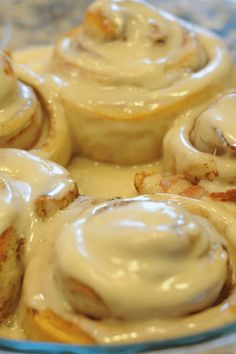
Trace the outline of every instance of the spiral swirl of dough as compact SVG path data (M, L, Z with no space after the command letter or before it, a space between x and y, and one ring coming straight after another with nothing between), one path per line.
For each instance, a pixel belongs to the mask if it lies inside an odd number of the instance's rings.
M235 200L236 166L236 133L234 121L235 120L236 98L235 91L231 90L221 95L209 106L198 112L193 112L191 116L181 118L169 131L166 135L164 142L165 162L172 172L181 173L193 181L199 182L217 198L217 193L224 193L218 195L219 199L231 200Z
M50 69L55 82L58 87L71 125L75 148L81 154L97 160L107 161L125 164L140 163L153 160L161 154L161 143L164 134L178 114L190 105L206 99L229 83L232 72L232 62L223 44L215 37L143 2L137 0L127 1L105 0L95 2L88 8L81 26L73 29L58 40L53 52ZM120 149L124 144L127 149Z
M2 88L0 95L0 146L4 148L18 148L28 150L45 159L50 159L63 165L67 164L71 154L71 143L66 120L64 116L64 111L57 98L52 86L48 84L40 77L26 68L18 66L16 72L13 68L10 57L3 52L0 52L0 76ZM22 81L18 80L19 76Z
M192 312L201 311L210 306L218 299L228 276L228 256L223 239L207 220L191 213L185 209L170 202L160 202L147 198L134 201L111 202L91 209L64 229L56 242L56 260L57 266L63 277L69 277L91 288L106 305L106 309L102 308L99 314L93 312L93 307L81 308L80 293L71 292L69 298L77 311L95 317L110 317L141 320L153 318L183 316Z
M235 245L235 218L223 211L220 207L201 201L170 194L157 194L150 197L144 196L127 199L120 199L99 203L95 200L79 200L54 218L35 257L30 261L25 277L24 291L25 317L25 329L29 338L40 340L45 338L68 343L115 343L169 338L204 331L230 322L234 319L233 308L236 302L236 294L233 282L233 261L230 247Z
M209 59L206 51L193 31L161 12L156 11L140 2L130 1L107 1L97 1L87 10L83 24L79 30L59 43L58 52L73 69L78 69L95 81L106 85L120 85L144 88L148 91L168 87L176 81L189 77L193 73L204 67Z

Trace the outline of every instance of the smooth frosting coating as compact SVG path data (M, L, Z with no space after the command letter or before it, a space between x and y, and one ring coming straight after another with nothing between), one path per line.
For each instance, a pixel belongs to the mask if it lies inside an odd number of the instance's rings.
M146 163L154 160L161 155L163 137L174 120L181 112L198 103L209 99L224 86L230 85L233 71L232 61L229 54L221 41L213 35L172 16L142 1L135 0L129 1L103 0L94 2L88 9L80 26L64 34L55 45L49 67L46 67L46 72L54 81L62 100L71 128L75 151L80 155L98 161L117 163L122 165Z
M149 318L182 316L195 311L199 311L212 304L218 297L224 285L227 272L228 255L223 247L224 241L209 223L202 218L191 214L183 208L164 202L138 201L133 203L117 202L117 206L108 205L95 208L84 215L66 228L59 237L56 243L56 259L59 269L68 276L78 280L92 288L105 302L111 311L113 317L131 319L145 319Z
M141 2L135 1L114 1L107 0L94 2L88 9L77 39L64 40L59 48L60 54L64 56L66 60L97 82L110 85L112 84L137 86L149 90L167 87L177 80L184 79L205 65L208 59L207 55L193 32L188 32L187 28L182 27L180 23L160 12L159 13L152 8Z
M221 209L212 204L172 195L157 195L150 197L144 197L116 200L98 205L73 205L53 220L37 253L30 262L25 276L23 300L27 307L40 311L50 309L66 320L77 325L98 342L103 343L127 342L184 335L205 330L221 324L230 322L234 318L229 307L235 303L235 293L229 296L227 288L231 282L231 261L227 240L231 244L235 230L235 221L231 216L223 215ZM86 286L88 297L91 289L108 309L107 316L97 321L82 315L80 305L80 291L68 288L68 279ZM213 307L219 299L219 304Z
M115 117L119 112L128 117L137 112L157 109L161 105L175 102L188 96L205 86L215 77L217 83L222 75L227 77L226 73L231 67L231 61L222 44L212 35L199 30L168 14L153 7L142 1L127 1L106 0L102 1L96 1L88 9L85 15L84 21L80 27L71 31L58 42L53 56L52 69L60 77L54 80L63 87L64 95L68 96L70 91L70 99L80 105L95 106L109 114L110 108Z
M18 189L17 186L20 186L20 181L17 185L14 180L1 178L0 181L0 208L1 212L0 225L0 233L1 235L8 229L12 226L18 216L19 216L21 208L20 198L20 194ZM27 186L26 186L22 183L21 187L27 191Z

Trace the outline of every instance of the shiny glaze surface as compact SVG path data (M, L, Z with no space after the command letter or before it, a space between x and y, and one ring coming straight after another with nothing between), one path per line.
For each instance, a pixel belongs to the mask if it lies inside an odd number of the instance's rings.
M30 264L26 273L24 292L24 300L31 307L41 311L46 308L50 308L64 318L78 325L100 343L115 343L176 336L189 334L208 329L223 323L229 323L234 319L233 308L235 300L235 291L216 306L210 306L214 292L216 297L228 277L227 258L232 253L227 244L233 242L235 227L234 218L228 214L222 215L222 210L213 204L171 195L171 203L168 195L158 195L151 197L142 197L108 202L95 206L87 204L83 206L73 205L55 219L49 230L39 251ZM61 275L76 279L89 286L98 293L111 311L110 316L99 321L90 319L76 313L76 309L67 296L66 283L56 281ZM194 314L188 313L196 306L203 309ZM38 273L40 268L40 275L35 279L31 278L33 274ZM145 289L149 289L148 294L142 295ZM195 275L193 284L191 279L193 271ZM208 268L212 277L207 276ZM167 311L171 306L172 312ZM227 241L221 237L219 231ZM65 250L69 250L70 257Z

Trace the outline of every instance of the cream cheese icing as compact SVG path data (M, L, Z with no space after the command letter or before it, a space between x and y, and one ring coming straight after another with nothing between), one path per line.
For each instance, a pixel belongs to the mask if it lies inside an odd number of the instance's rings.
M80 218L67 227L56 242L56 260L59 271L89 286L99 294L111 310L112 316L133 319L142 319L159 317L180 316L205 308L216 299L224 284L228 259L226 252L221 246L211 246L223 242L205 220L190 214L185 210L167 203L159 203L150 200L141 202L131 203L115 207L97 207L87 215ZM203 273L204 277L199 275Z
M67 320L78 325L100 343L111 343L171 337L173 335L184 335L209 328L220 320L221 324L232 321L234 316L230 309L235 301L234 293L216 306L211 307L220 294L228 276L230 276L228 258L231 254L226 242L219 232L230 242L236 225L232 216L225 217L217 207L206 203L172 195L169 202L170 195L156 195L151 198L145 197L130 199L116 200L95 206L86 205L81 209L73 205L60 215L52 225L38 254L34 256L27 269L24 286L24 301L30 307L40 311L49 308ZM75 302L71 303L63 281L65 276L78 280L92 288L107 305L111 312L108 318L98 321L81 316ZM35 278L33 274L40 275ZM57 280L62 276L61 281Z

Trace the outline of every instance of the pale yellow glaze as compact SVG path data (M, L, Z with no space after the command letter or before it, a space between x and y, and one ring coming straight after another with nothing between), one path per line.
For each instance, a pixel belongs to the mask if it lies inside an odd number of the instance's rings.
M98 106L98 110L109 113L110 109L114 115L119 113L128 117L137 112L146 112L189 95L211 80L213 76L217 77L220 71L230 67L230 61L224 50L221 42L212 35L197 28L189 25L164 12L151 7L147 3L136 1L97 1L88 9L88 13L94 13L94 18L90 21L85 17L80 31L66 35L57 45L55 55L55 60L52 64L57 77L62 78L56 82L63 86L64 95L69 97L70 101L78 102L79 105ZM97 13L101 13L113 24L120 23L123 28L125 39L120 35L113 40L104 40L104 34L101 28L101 38L90 32L93 25L96 29ZM58 68L60 72L56 71L57 60L64 60ZM158 43L158 34L163 43ZM156 33L157 39L153 38Z
M26 339L22 325L20 318L19 311L16 311L13 315L8 318L0 327L0 337L5 338L21 340L25 340Z
M169 203L157 202L149 200L125 204L121 203L114 206L104 205L90 210L68 226L57 239L55 248L58 271L78 280L92 288L105 302L111 310L113 316L119 318L144 320L149 318L168 317L176 317L204 309L216 300L222 288L226 278L228 257L222 246L224 242L206 220L189 213L184 209Z
M84 195L93 196L101 198L125 197L137 195L134 185L134 176L138 171L143 170L153 172L163 172L163 164L161 160L146 165L126 166L122 166L105 163L97 162L84 158L77 157L72 160L73 161L69 164L68 169L73 178L77 181L80 189L80 193Z

